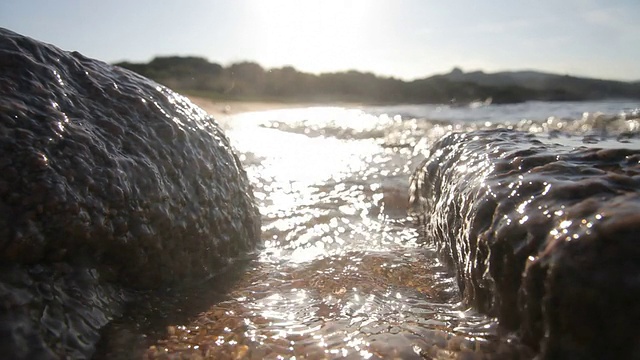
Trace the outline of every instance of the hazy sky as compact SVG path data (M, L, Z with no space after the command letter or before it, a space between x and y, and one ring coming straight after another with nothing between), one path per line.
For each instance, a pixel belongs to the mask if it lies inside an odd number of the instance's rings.
M640 80L640 0L317 0L57 0L0 0L0 26L68 50L76 50L88 56L111 62L123 60L145 62L157 55L196 55L224 65L243 60L255 61L268 68L290 65L302 71L323 72L353 69L406 79L418 78L449 71L457 65L466 71L481 69L487 71L533 69L558 73L625 80Z

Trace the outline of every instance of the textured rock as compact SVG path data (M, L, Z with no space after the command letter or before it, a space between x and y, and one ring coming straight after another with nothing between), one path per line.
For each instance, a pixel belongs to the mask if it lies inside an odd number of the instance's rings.
M131 298L130 290L149 289L178 285L209 277L236 257L251 250L259 239L260 220L247 177L225 136L215 121L185 98L164 87L131 72L0 29L0 268L0 348L19 357L86 356L91 353L101 327L120 312L123 304Z
M431 148L430 155L416 171L411 179L412 205L420 220L422 236L437 245L456 271L460 289L466 302L484 312L497 317L505 328L518 331L524 341L540 351L543 358L640 358L640 333L637 329L640 316L640 151L624 149L571 148L540 143L533 135L519 132L495 130L447 135Z

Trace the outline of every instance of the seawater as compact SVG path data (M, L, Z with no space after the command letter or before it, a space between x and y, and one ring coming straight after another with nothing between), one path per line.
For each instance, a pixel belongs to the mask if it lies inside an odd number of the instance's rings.
M534 354L498 326L495 320L465 307L459 296L454 274L444 265L432 245L419 238L414 219L407 211L409 177L416 166L429 154L429 145L446 133L487 128L508 128L536 133L542 141L560 143L566 146L639 147L640 117L638 102L611 101L575 103L531 103L474 107L453 107L445 105L411 105L376 107L312 107L238 114L219 119L249 174L261 210L263 247L239 266L201 286L197 291L189 290L173 305L162 307L156 304L112 326L102 352L114 354L124 337L141 349L140 354L149 358L178 356L242 359L300 359L347 358L351 359L496 358L511 356L530 359Z

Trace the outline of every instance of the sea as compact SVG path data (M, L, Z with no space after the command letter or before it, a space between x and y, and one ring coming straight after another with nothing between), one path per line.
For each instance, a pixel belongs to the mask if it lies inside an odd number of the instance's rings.
M465 132L490 128L505 128L534 133L541 141L569 146L640 148L640 101L601 101L593 102L527 102L519 104L352 106L316 106L243 113L218 118L250 177L262 217L262 248L224 273L177 297L181 300L139 308L110 326L100 352L116 357L118 349L136 347L145 358L207 357L225 359L438 359L532 358L535 354L490 317L479 313L462 302L452 269L448 268L430 241L419 237L416 221L408 210L409 178L438 138L452 132Z

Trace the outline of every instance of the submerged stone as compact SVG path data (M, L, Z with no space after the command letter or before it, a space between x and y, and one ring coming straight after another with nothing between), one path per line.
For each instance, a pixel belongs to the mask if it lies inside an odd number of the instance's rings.
M0 350L14 358L87 357L92 353L101 328L122 311L123 304L135 297L131 291L182 285L208 278L238 257L253 249L260 236L260 218L246 174L222 130L214 120L183 97L160 85L129 71L87 58L78 53L70 53L0 28Z
M503 130L490 130L445 136L430 149L430 155L415 172L411 179L412 207L419 219L423 238L436 244L456 271L459 288L467 304L498 318L503 327L518 332L526 343L539 350L543 358L599 359L604 358L640 358L640 306L640 150L622 149L575 148L541 143L533 134Z

